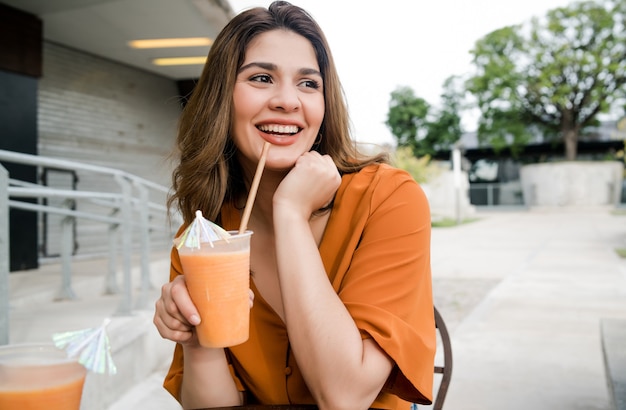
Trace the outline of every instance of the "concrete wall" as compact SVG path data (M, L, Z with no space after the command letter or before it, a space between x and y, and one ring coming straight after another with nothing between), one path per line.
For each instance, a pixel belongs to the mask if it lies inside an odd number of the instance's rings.
M39 79L37 123L38 131L38 151L40 155L64 159L123 170L165 186L170 186L172 165L168 159L174 145L177 123L181 110L176 81L49 42L45 42L43 50L43 76ZM77 221L75 242L77 255L102 254L108 250L107 225L82 219ZM51 257L59 253L60 216L49 215L41 224L42 257ZM115 181L96 174L78 174L76 189L121 192ZM73 176L66 172L46 171L49 186L62 189L72 189ZM84 199L76 204L79 211L101 213L103 208ZM165 205L165 194L151 200Z
M529 206L578 206L619 205L621 194L624 164L616 161L592 162L575 161L573 162L560 162L526 165L521 168L520 174L525 204Z
M428 199L433 219L442 218L457 218L457 191L453 171L448 171L444 171L427 183L421 185ZM461 172L460 185L458 191L460 193L459 206L460 218L463 219L470 217L475 213L475 207L470 203L469 196L469 180L466 172Z
M38 153L42 155L81 161L93 164L118 168L164 185L169 185L170 172L165 159L172 149L175 136L176 124L181 110L175 81L51 43L44 43L44 73L39 82L38 113L38 126L39 130Z

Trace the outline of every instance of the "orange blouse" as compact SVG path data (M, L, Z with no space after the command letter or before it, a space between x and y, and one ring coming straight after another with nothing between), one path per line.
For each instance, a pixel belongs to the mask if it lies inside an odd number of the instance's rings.
M409 409L409 402L430 404L432 399L434 359L436 343L430 265L430 244L431 222L427 199L419 186L407 172L384 165L371 165L356 173L343 175L319 250L330 281L353 318L363 338L373 338L395 362L391 375L372 407L388 409ZM314 403L291 351L286 327L280 318L258 293L252 280L250 285L256 296L251 312L249 341L227 349L235 380L249 402L267 404ZM177 344L171 366L163 385L178 401L183 372L183 356L181 346ZM222 212L223 228L237 230L240 220L239 212L226 205ZM172 249L171 279L183 272L177 252Z

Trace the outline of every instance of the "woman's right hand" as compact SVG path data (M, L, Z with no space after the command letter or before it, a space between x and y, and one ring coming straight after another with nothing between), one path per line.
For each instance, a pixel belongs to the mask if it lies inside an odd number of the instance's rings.
M195 306L192 301L187 288L184 275L179 275L170 282L162 286L161 297L155 302L155 312L153 322L162 337L173 341L179 343L192 346L199 346L195 330L195 326L201 322L200 316ZM249 298L250 308L252 308L254 300L254 293L249 288Z
M200 317L198 312L190 297L186 284L184 275L179 275L170 282L162 286L161 297L155 302L155 312L153 322L162 337L178 343L189 345L198 345L198 340L195 331L195 325L200 324Z

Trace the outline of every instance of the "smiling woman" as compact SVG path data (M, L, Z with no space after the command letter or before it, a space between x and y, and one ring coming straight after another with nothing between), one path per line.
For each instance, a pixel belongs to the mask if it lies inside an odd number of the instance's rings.
M191 300L177 248L172 249L170 279L156 304L154 322L162 337L178 342L164 386L187 408L247 405L315 405L321 409L410 408L410 402L431 403L435 340L430 264L430 213L424 192L408 173L388 166L385 155L361 156L350 134L347 108L330 50L321 29L305 10L280 0L266 8L254 8L237 15L218 35L210 51L202 75L180 119L178 141L180 159L173 176L173 190L168 205L177 207L186 219L182 231L193 221L196 210L229 231L241 224L243 208L265 145L271 144L248 224L253 233L250 248L250 286L255 299L250 312L249 339L240 345L209 349L199 345L195 326L206 319Z

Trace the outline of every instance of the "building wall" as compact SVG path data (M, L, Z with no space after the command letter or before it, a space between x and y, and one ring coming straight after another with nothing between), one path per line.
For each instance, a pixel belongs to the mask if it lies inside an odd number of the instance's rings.
M525 205L530 206L618 206L621 200L622 183L624 171L624 164L617 161L565 161L549 163L531 164L523 166L520 173Z
M123 170L169 188L172 167L168 157L173 148L177 122L181 109L176 81L45 41L43 49L43 74L38 85L38 151L41 156L59 158ZM120 189L113 179L92 173L70 174L53 170L41 170L47 177L47 184L56 188L114 192L119 193ZM75 254L105 253L108 245L106 238L108 225L98 222L91 222L83 219L77 221L75 232ZM55 256L59 251L60 216L49 215L40 223L42 257ZM111 211L92 201L81 200L76 202L76 210L106 214ZM151 200L165 204L165 195Z
M40 155L81 161L103 166L118 168L161 184L169 184L169 169L165 161L173 146L177 121L181 108L175 81L51 43L45 43L43 51L44 70L39 82L38 113L39 138L38 151Z

